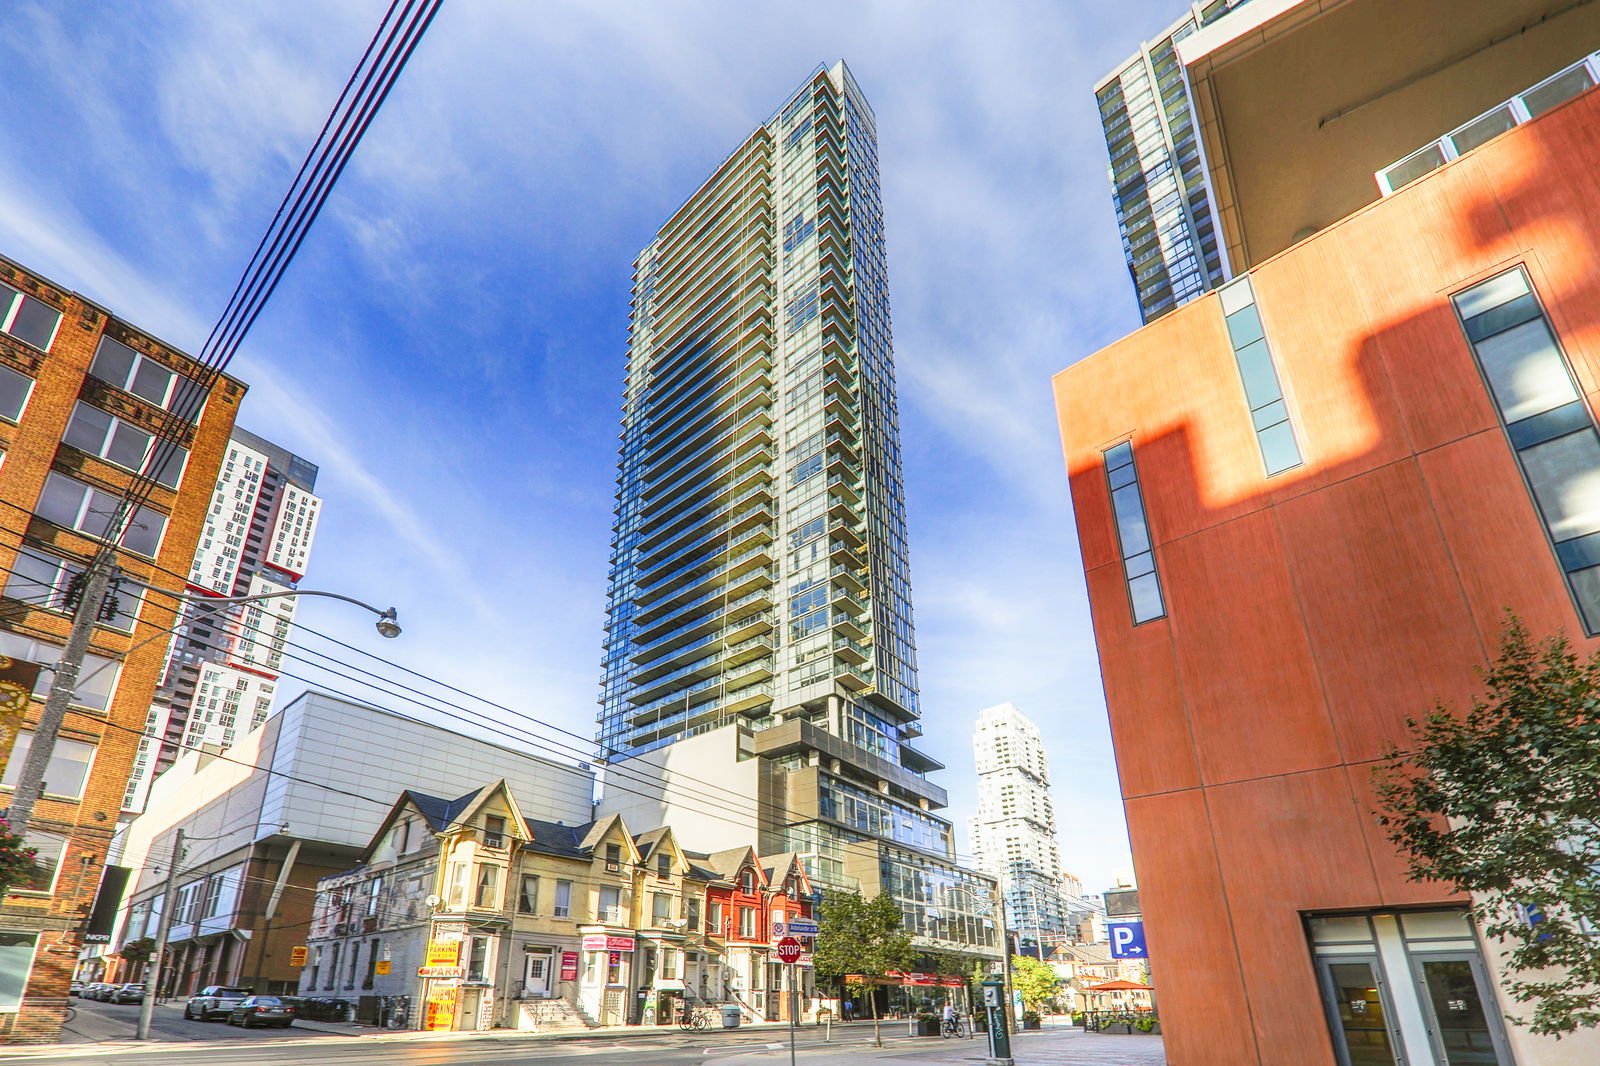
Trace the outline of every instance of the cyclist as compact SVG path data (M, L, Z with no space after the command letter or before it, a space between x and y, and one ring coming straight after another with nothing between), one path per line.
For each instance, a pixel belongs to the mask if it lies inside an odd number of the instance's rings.
M961 1036L961 1029L960 1014L952 1004L947 1001L942 1011L942 1020L941 1037Z

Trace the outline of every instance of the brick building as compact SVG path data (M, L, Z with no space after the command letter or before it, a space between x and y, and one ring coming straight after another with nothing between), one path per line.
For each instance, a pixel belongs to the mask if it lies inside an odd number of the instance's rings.
M19 663L54 664L71 625L63 600L69 580L97 550L109 510L145 464L158 437L177 440L184 450L158 475L159 484L121 537L118 565L137 581L182 592L217 470L246 386L221 377L193 423L173 413L192 394L200 367L193 359L119 319L105 309L6 260L0 260L0 566L0 653ZM39 1043L55 1040L87 917L93 904L135 751L162 669L174 610L155 593L133 594L123 586L115 616L98 627L26 838L39 852L30 876L0 900L0 1042ZM0 722L0 803L7 804L52 674L42 669L21 721Z
M1474 668L1493 656L1508 607L1538 635L1564 631L1587 653L1600 633L1600 440L1593 407L1600 382L1600 94L1600 8L1525 0L1251 2L1178 44L1194 90L1234 278L1059 374L1054 385L1168 1057L1173 1066L1576 1064L1600 1060L1594 1031L1554 1042L1501 1020L1518 1010L1499 990L1500 949L1473 922L1467 898L1438 883L1415 883L1373 816L1372 767L1437 700L1463 708L1481 684Z

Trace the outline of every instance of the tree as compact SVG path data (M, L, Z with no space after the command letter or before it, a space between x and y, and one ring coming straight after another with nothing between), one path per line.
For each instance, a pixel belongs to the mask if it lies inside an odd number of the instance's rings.
M1059 989L1060 977L1049 964L1035 958L1017 955L1012 957L1012 986L1022 999L1025 1009L1037 1013L1040 1006L1053 999Z
M12 886L26 882L32 875L36 849L26 846L24 837L13 830L8 822L0 819L0 898Z
M1441 881L1471 896L1483 932L1509 947L1502 983L1512 1000L1532 1007L1531 1016L1514 1019L1538 1034L1557 1035L1600 1024L1600 943L1587 931L1600 924L1600 653L1581 661L1561 635L1535 643L1517 617L1509 615L1497 659L1482 671L1484 691L1462 715L1441 704L1421 720L1407 718L1412 751L1391 746L1375 774L1379 822L1406 857L1410 879Z
M826 891L820 905L819 931L812 963L817 974L841 982L855 997L871 991L874 979L895 971L906 971L918 956L910 938L904 931L901 911L894 898L882 893L867 901L858 892ZM875 1000L871 995L875 1043L881 1046L881 1034Z
M146 964L154 952L155 942L150 936L128 941L123 945L118 954L122 959L131 964L136 965Z

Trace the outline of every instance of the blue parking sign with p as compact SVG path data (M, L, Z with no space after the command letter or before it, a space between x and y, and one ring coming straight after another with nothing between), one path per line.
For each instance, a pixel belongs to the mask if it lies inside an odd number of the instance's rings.
M1107 926L1111 942L1111 956L1116 959L1142 959L1148 957L1143 921L1114 923Z

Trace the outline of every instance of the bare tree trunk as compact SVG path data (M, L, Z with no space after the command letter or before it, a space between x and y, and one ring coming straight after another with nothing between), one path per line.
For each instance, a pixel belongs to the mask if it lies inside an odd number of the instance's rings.
M880 1020L876 1004L876 987L869 985L868 990L874 1024L874 1042L876 1047L883 1047L883 1042L881 1036Z

